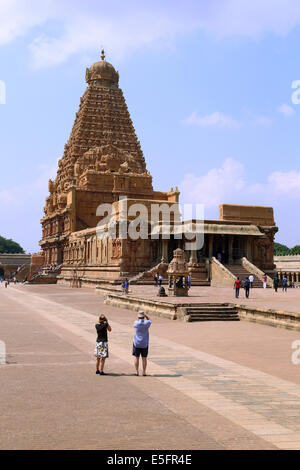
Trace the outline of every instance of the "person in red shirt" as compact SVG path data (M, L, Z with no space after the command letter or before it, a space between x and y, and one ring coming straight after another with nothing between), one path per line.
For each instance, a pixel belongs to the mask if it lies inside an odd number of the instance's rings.
M240 277L238 277L234 284L235 290L235 297L238 298L239 298L239 294L241 286L241 282L239 278Z

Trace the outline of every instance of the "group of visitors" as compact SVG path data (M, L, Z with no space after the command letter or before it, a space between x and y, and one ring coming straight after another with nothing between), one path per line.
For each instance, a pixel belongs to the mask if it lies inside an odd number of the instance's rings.
M152 323L151 319L142 311L138 311L138 319L134 323L135 334L133 339L132 354L134 358L135 375L139 376L140 357L142 357L142 372L143 376L146 376L147 362L149 343L149 329ZM106 360L109 356L108 339L108 332L113 331L105 315L101 314L99 318L99 323L95 325L97 333L96 347L94 353L96 360L96 375L106 375L104 368Z
M249 298L250 293L250 289L253 288L254 282L254 277L255 276L251 275L248 277L242 282L238 276L237 280L234 283L235 293L235 297L239 299L240 290L242 286L245 290L245 298ZM288 280L286 276L282 278L282 290L283 292L287 292L288 284ZM279 284L279 279L277 275L276 275L273 280L273 285L275 292L278 292ZM262 279L263 283L263 288L265 289L267 288L267 284L268 278L266 274L264 274Z
M240 289L243 287L245 291L245 297L248 298L249 298L250 293L250 289L253 287L253 283L254 279L250 281L250 277L248 277L242 282L239 277L238 277L236 281L234 283L235 293L235 297L239 299ZM253 275L251 278L252 279Z
M160 274L159 276L158 273L155 273L154 277L154 281L155 287L161 287L163 282L163 276ZM191 277L189 274L187 277L187 286L189 290L191 287ZM183 282L181 278L180 282Z
M9 279L5 279L2 277L0 278L1 286L4 282L4 287L6 288L8 287L10 283L10 279L8 278Z
M288 284L288 280L286 276L284 276L282 280L282 290L283 292L287 292ZM279 284L279 279L277 275L276 275L273 280L273 285L275 292L278 292ZM293 287L292 285L291 287Z
M52 272L56 271L56 270L58 267L58 265L54 264L50 264L50 266L48 266L47 270L48 272Z
M4 287L7 288L10 284L11 283L17 284L17 280L15 276L14 277L4 278L5 277L0 277L0 283L3 284L4 282Z

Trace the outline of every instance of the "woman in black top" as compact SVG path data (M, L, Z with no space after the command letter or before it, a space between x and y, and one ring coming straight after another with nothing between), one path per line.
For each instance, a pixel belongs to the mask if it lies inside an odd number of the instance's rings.
M96 357L96 374L105 375L104 370L105 361L109 356L107 331L111 332L111 328L105 316L101 314L99 318L99 323L95 325L97 333L97 337L96 348L94 354ZM99 369L100 366L100 371Z

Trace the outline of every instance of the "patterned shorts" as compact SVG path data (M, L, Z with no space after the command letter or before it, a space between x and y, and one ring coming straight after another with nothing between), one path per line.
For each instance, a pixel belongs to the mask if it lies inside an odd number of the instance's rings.
M94 353L95 357L100 358L107 358L109 357L108 342L98 342L100 343L96 343L96 347Z

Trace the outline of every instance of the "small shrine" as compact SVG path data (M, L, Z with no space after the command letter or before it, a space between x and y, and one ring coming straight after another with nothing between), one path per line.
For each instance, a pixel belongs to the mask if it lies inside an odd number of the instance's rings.
M174 256L172 260L169 265L167 272L169 280L169 295L174 296L183 297L188 296L188 284L187 279L189 275L188 265L185 259L185 251L179 248L174 251Z

